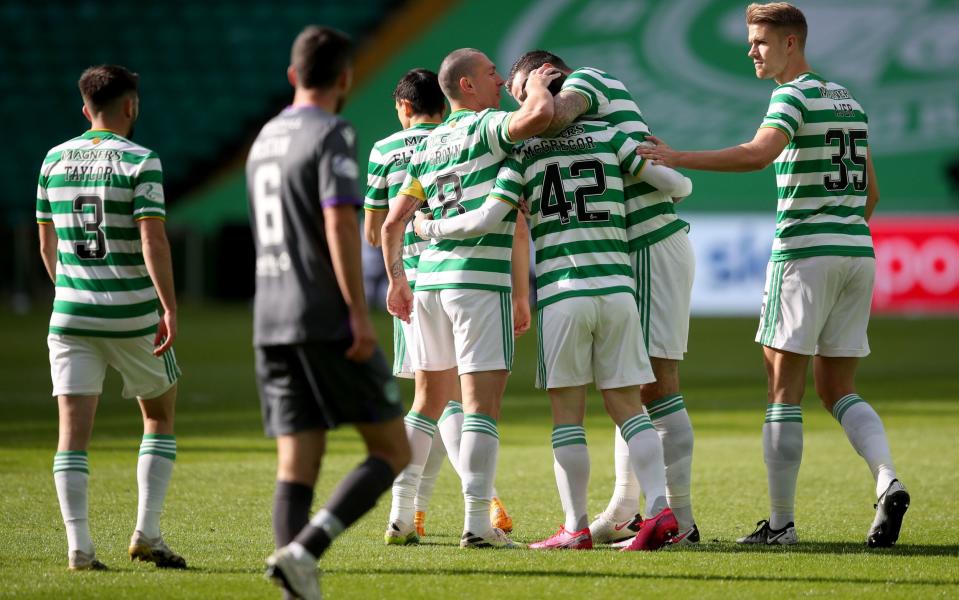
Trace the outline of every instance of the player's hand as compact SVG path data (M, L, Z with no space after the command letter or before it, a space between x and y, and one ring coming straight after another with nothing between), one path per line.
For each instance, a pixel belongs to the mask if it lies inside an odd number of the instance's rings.
M524 197L522 197L519 202L520 210L527 218L530 218L531 216L530 208L528 200Z
M177 334L177 319L176 312L165 311L161 317L154 341L154 346L153 355L160 356L172 347Z
M364 235L367 242L371 247L378 248L381 246L381 242L380 235L381 237L380 229L373 227L364 227Z
M636 154L648 160L654 165L660 165L677 169L680 165L680 153L674 150L664 142L655 136L650 135L645 139L654 145L643 144L636 149Z
M528 90L532 86L538 86L544 89L548 88L549 84L556 79L562 76L562 72L548 64L544 65L530 72L527 79L526 86Z
M376 348L377 341L372 324L367 313L365 312L359 314L351 313L349 317L350 326L353 338L352 345L345 351L345 357L350 360L356 362L366 362L371 358Z
M391 281L388 288L386 304L388 312L392 315L407 323L411 322L410 316L412 312L413 304L413 294L408 283L405 279L401 281Z
M414 221L413 221L415 233L421 238L427 240L431 239L423 233L422 224L425 221L432 220L432 216L431 213L426 213L418 210L414 216Z
M514 337L519 337L526 333L529 329L531 324L531 313L528 298L521 298L513 297L512 301L513 319L513 329Z

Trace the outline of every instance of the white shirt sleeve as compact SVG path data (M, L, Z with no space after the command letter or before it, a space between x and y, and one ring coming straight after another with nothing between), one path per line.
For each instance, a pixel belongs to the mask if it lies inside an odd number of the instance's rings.
M495 198L489 198L478 208L456 216L437 220L425 220L420 226L427 237L437 239L466 239L483 235L493 230L510 212L517 209L505 202Z
M683 198L691 194L692 190L692 183L689 178L671 168L660 165L646 164L639 175L639 179L648 183L659 190L666 193L675 198Z

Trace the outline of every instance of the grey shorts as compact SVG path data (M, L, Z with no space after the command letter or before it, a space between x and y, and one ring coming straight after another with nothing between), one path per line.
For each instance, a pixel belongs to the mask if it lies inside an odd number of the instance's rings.
M378 347L371 359L363 364L346 359L344 353L350 345L349 341L336 342L312 342L300 344L255 347L256 371L265 433L269 438L312 429L332 429L344 423L371 423L386 422L404 414L398 387L383 354Z

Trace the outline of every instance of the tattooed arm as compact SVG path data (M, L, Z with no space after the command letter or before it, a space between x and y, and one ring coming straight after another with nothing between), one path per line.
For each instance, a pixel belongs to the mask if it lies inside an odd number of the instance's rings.
M587 100L579 93L569 90L561 90L554 98L554 108L553 117L547 129L543 132L542 137L555 137L586 111L588 108Z
M389 285L387 296L387 308L390 313L400 319L410 323L413 296L403 267L402 250L406 225L423 202L412 196L402 194L396 198L382 226L381 235L382 248Z

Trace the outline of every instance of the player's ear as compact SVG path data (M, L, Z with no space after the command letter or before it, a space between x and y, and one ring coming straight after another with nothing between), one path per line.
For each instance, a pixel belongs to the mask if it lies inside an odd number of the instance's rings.
M82 112L85 118L92 123L93 119L92 115L88 108L86 104L85 103L82 107Z
M289 65L287 71L287 75L288 81L293 88L297 87L297 73L295 68L293 65Z
M353 78L353 69L348 67L341 73L338 79L338 84L344 92L348 92L351 87Z
M471 81L468 76L462 76L459 81L459 85L461 92L466 93L473 93L473 85Z
M124 98L123 105L123 113L125 117L132 120L136 115L136 97L130 94Z
M414 113L413 104L408 100L405 99L400 101L403 108L404 115L408 118L412 117Z

